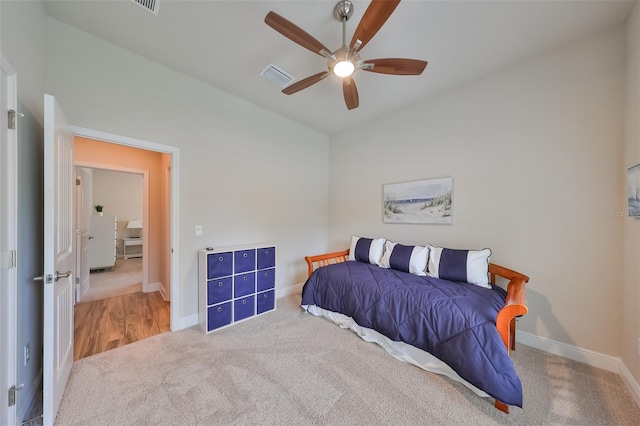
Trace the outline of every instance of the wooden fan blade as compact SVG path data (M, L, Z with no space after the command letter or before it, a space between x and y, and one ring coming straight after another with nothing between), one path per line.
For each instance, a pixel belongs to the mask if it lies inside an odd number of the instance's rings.
M352 77L345 77L343 80L343 93L345 102L348 109L351 110L357 108L359 105L359 98L357 88L354 81Z
M350 48L353 49L356 45L357 40L361 40L362 44L357 49L357 51L361 50L374 36L388 19L400 2L400 0L372 0L365 12L356 29L350 44Z
M395 75L419 75L423 72L427 65L426 61L413 59L393 58L387 58L385 59L380 59L368 60L364 62L362 70L371 72Z
M326 56L319 52L324 51L328 54L330 54L330 50L326 48L323 44L305 31L291 22L271 10L265 17L265 23L280 33L294 42L311 51L322 56Z
M325 71L318 73L292 84L283 89L282 93L290 95L306 88L320 81L329 75L329 71Z

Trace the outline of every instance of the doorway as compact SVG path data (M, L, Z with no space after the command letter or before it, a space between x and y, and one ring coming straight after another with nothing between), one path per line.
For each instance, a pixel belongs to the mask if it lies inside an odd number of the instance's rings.
M142 265L149 260L143 257L143 236L145 232L143 217L145 194L148 189L148 170L142 170L87 167L76 162L76 246L77 266L76 303L83 303L149 290L148 279L148 265Z
M175 306L168 301L173 298L176 268L172 265L173 253L171 244L174 240L175 220L173 203L167 201L176 199L174 179L166 179L166 169L175 169L178 151L150 149L147 142L131 143L130 139L74 128L76 136L74 153L78 182L82 187L82 180L111 187L105 192L77 189L78 197L86 198L76 212L77 218L100 219L111 223L111 258L98 265L89 265L89 291L79 289L79 303L74 308L76 320L76 338L75 359L118 347L171 329ZM139 277L142 268L142 280L138 281L136 290L104 294L110 297L90 297L95 282L110 277L133 275ZM81 236L87 229L79 223L77 253L82 251L83 242L94 236L94 232L87 232L87 238ZM82 282L82 263L78 262L78 281ZM104 206L102 217L95 210L96 205ZM128 208L117 208L118 202L124 202ZM131 204L138 204L138 209L132 208ZM139 184L137 193L133 188Z

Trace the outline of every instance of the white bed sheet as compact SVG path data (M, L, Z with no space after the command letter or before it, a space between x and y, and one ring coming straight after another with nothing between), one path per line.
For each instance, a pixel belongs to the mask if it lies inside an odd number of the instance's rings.
M403 342L394 341L373 329L362 327L355 322L352 318L342 314L326 310L315 305L301 305L304 310L314 315L326 318L343 328L350 329L360 336L365 341L375 343L382 347L391 355L397 359L414 365L427 371L446 376L453 380L458 381L470 389L480 397L489 397L489 395L476 387L462 378L450 367L445 363L429 353Z

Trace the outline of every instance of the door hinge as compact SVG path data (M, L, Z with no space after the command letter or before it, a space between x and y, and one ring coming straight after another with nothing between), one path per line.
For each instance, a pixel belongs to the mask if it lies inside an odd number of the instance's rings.
M80 284L80 278L78 277L75 278L75 283L78 284Z
M17 267L17 253L15 249L10 251L6 251L0 252L0 266L4 269L9 269Z
M16 387L15 385L11 386L8 393L8 406L10 407L16 404L16 393L24 388L24 384L21 384Z
M9 110L8 113L8 129L13 130L17 129L16 128L16 122L17 114L15 110Z
M16 122L18 117L24 117L24 114L18 112L14 110L8 110L8 129L12 130L16 130Z

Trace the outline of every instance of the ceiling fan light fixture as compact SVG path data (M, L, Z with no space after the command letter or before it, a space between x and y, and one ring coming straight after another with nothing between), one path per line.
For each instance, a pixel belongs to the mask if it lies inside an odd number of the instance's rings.
M345 60L338 62L334 65L333 70L334 74L339 77L344 78L352 75L355 70L355 66L352 62Z
M357 68L361 66L361 59L359 54L355 51L351 51L347 48L343 47L334 52L328 60L328 67L337 77L343 78L351 76Z

